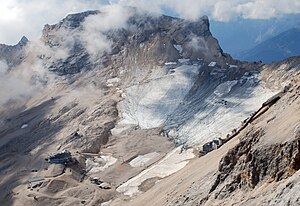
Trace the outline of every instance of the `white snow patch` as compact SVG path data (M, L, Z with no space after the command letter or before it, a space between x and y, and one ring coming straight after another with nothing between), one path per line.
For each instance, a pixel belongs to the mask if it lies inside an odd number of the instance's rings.
M217 66L215 65L218 63L215 62L210 62L208 66L211 67Z
M176 65L178 63L174 62L166 62L165 65L168 65L166 66L171 65Z
M181 63L186 63L190 61L190 59L189 59L181 58L183 59L178 59L178 62Z
M238 68L238 66L236 65L229 65L230 68Z
M131 128L132 127L136 125L119 124L117 124L111 131L112 135L116 136L120 134L124 131L126 131L126 130Z
M151 160L159 156L159 153L155 152L151 153L149 153L144 155L140 155L132 160L129 164L133 167L142 167Z
M40 150L41 152L41 149L46 145L38 145L37 147L30 151L31 156L32 155L36 155Z
M120 80L120 78L116 77L114 78L112 78L107 80L107 84L109 84L118 83Z
M28 124L23 124L21 127L21 129L23 129L28 127Z
M156 164L150 167L143 171L139 174L126 182L117 188L117 191L131 197L137 194L141 193L138 188L145 180L156 177L163 178L168 176L180 170L186 166L190 159L194 158L195 156L192 149L186 150L181 153L181 147L178 147L173 150L169 153L160 161Z
M101 205L99 206L109 206L112 201L113 200L109 200L109 201L101 203Z
M87 174L91 174L96 173L102 171L103 171L109 167L113 165L117 162L117 159L112 156L106 156L102 155L104 156L89 158L87 158L85 164L86 162L86 168Z
M121 75L125 73L124 69L120 69L119 72L120 76Z
M116 90L118 93L123 93L123 90L117 87Z
M181 45L174 45L176 44L173 45L176 50L180 53L182 53L183 49Z

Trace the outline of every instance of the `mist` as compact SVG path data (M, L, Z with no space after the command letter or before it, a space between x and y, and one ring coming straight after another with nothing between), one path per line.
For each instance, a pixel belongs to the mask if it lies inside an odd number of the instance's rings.
M0 94L0 106L5 104L6 103L11 100L23 100L27 98L37 91L37 88L30 83L30 81L27 81L25 76L23 76L21 72L16 71L10 72L7 65L5 61L0 61L0 89L1 87Z
M105 33L109 31L127 27L126 23L130 15L130 11L126 8L119 5L109 5L104 7L98 15L91 15L85 18L80 27L73 29L65 28L61 28L56 31L48 31L53 35L54 41L58 41L58 46L51 46L43 41L43 38L29 42L25 49L26 57L21 64L9 69L7 64L3 59L0 63L0 105L3 105L10 101L24 102L45 89L50 85L55 83L56 78L59 78L55 73L48 70L48 67L57 61L64 61L70 56L70 52L73 48L76 42L80 42L90 56L90 61L95 61L100 58L104 52L111 52L112 42L107 38Z

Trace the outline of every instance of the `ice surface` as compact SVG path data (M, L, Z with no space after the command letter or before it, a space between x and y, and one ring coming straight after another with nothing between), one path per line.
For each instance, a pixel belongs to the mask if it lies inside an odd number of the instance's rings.
M222 97L222 96L227 94L232 90L230 89L238 83L238 81L236 80L232 80L234 81L227 81L221 84L216 88L214 92L218 97Z
M253 87L249 86L239 87L237 86L234 90L232 87L237 84L237 81L230 81L220 85L216 89L213 94L208 97L205 101L203 108L197 112L188 120L177 129L177 136L176 138L190 145L203 144L216 138L219 137L225 138L227 134L231 132L234 128L238 128L243 120L250 116L251 113L259 109L264 101L265 101L276 93L266 88L263 83ZM252 83L253 79L249 78L249 83Z
M168 115L174 111L187 94L193 85L198 73L199 67L184 65L174 69L175 72L152 80L148 82L130 87L125 90L126 98L119 105L119 112L120 110L122 119L119 124L138 125L143 129L155 128L161 126L165 121Z
M261 107L262 103L279 91L271 91L265 86L264 82L259 79L259 75L255 73L245 73L245 75L234 80L216 82L215 87L211 81L213 76L207 76L202 80L197 82L197 77L202 70L199 66L183 65L171 70L174 72L157 78L150 79L145 83L138 84L130 87L124 90L124 100L118 104L118 108L121 119L116 127L112 132L116 135L132 126L138 126L142 129L149 129L163 126L169 137L179 143L185 143L192 146L204 144L214 139L219 137L223 138L234 129L240 127L242 121L249 117L251 114ZM216 75L221 75L226 76L225 71L216 70ZM201 85L195 90L190 90L197 84Z

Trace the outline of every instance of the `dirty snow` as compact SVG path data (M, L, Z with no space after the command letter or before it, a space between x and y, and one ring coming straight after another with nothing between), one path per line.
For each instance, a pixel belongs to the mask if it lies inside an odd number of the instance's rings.
M262 103L279 91L271 91L265 86L264 82L260 80L258 74L245 75L237 80L226 81L219 85L202 99L201 95L207 92L205 86L198 88L190 104L185 99L195 82L200 69L196 66L187 65L183 65L172 70L174 72L149 80L148 82L132 86L124 90L125 99L118 104L118 109L121 119L111 133L119 134L123 131L133 126L138 126L142 129L149 129L164 126L170 137L179 143L186 143L191 146L205 143L219 137L223 138L234 129L241 127L241 122L247 118L260 107Z
M272 91L265 87L264 84L260 84L254 87L238 87L229 93L233 86L237 84L236 80L231 82L226 82L223 89L217 87L213 95L207 98L204 109L195 113L192 118L187 121L177 129L177 139L190 145L204 144L205 143L219 137L225 138L227 134L231 132L233 129L241 126L241 122L261 107L262 103L278 92L276 91ZM256 80L252 78L249 78L248 82L252 84ZM222 103L222 100L226 100L226 104ZM244 95L236 96L236 93Z
M156 177L163 178L168 176L176 172L185 167L189 160L195 157L195 156L192 149L186 150L181 153L181 147L177 147L168 154L160 161L156 164L150 167L143 171L139 174L126 182L117 188L117 191L126 195L131 196L131 197L140 193L141 193L138 188L145 180Z
M184 65L174 69L174 73L165 75L142 84L131 86L125 90L126 97L118 106L122 120L119 122L119 126L126 125L139 125L142 129L146 129L158 127L164 123L168 115L174 111L190 90L198 74L199 67Z
M104 156L89 158L87 158L85 164L86 162L86 170L88 174L91 174L96 173L102 171L103 171L109 167L113 165L117 162L117 159L112 156L106 156L102 155Z
M142 167L146 165L146 163L147 163L151 160L159 156L159 153L155 152L151 153L149 153L144 155L140 155L134 159L129 163L132 167Z

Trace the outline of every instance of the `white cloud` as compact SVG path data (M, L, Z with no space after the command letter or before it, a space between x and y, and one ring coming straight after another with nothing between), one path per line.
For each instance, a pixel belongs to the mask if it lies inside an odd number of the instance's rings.
M8 71L8 66L6 62L5 61L1 61L0 59L0 76L1 76L5 75Z
M4 104L8 102L10 100L20 100L26 98L27 98L37 91L38 87L37 85L34 85L29 81L32 80L27 78L29 73L21 70L13 71L9 72L8 67L4 61L0 61L0 107ZM32 73L31 76L32 77L33 72L29 71Z
M137 7L149 12L161 13L163 8L168 8L181 17L194 20L204 15L208 15L210 18L221 21L229 21L237 17L249 19L267 19L287 14L300 13L300 1L290 0L217 0L128 0L110 0L109 3L114 4ZM0 0L0 26L1 30L0 37L0 42L10 44L15 44L24 34L30 39L36 39L40 36L43 25L56 23L68 14L88 10L101 8L103 5L100 0L14 0Z
M188 42L187 46L192 49L195 50L202 50L204 51L209 49L208 44L207 46L207 41L202 37L195 36L191 36L191 38L190 42Z
M242 4L237 4L235 8L238 13L244 18L249 19L267 19L285 14L300 13L300 1L290 0L283 0L279 1L271 0L255 0L257 1L252 1L246 2Z
M56 76L52 73L47 70L42 59L37 57L42 55L49 56L53 58L60 59L66 57L66 55L62 49L54 50L37 40L36 42L31 42L24 48L27 52L27 57L21 64L16 66L13 68L9 68L7 64L4 60L0 60L0 109L8 102L12 101L23 102L44 89L45 88L55 82Z
M300 1L290 0L279 0L281 1L273 0L220 0L151 0L153 1L145 0L115 0L114 3L118 2L124 5L136 6L145 10L149 10L157 12L161 12L161 7L168 7L180 16L186 18L194 20L204 15L207 15L211 18L221 21L228 21L234 18L239 17L250 19L267 19L278 16L287 14L300 13Z
M125 8L119 5L115 4L115 5L102 6L100 14L88 16L85 20L83 24L83 32L80 33L80 40L84 43L86 48L90 55L97 57L97 54L106 51L110 51L112 42L106 38L104 33L112 29L117 29L126 27L126 22L130 15L129 11Z
M107 38L104 33L112 29L117 29L125 27L130 14L129 10L119 5L107 5L101 8L101 13L89 16L83 22L81 27L71 30L62 27L58 30L50 31L48 32L53 32L53 41L59 40L59 45L51 47L40 40L31 41L25 48L27 56L21 64L10 70L5 61L0 61L0 106L2 106L10 100L16 100L20 102L31 97L32 95L55 82L55 75L47 70L47 67L57 60L65 60L69 55L70 51L73 47L75 42L79 40L88 51L92 58L96 58L102 55L104 51L110 51L112 44Z
M98 9L101 5L100 1L92 0L8 0L0 0L0 26L1 30L0 35L0 42L8 44L14 44L18 42L23 35L27 36L30 39L36 39L40 37L42 29L45 24L55 24L63 18L70 13L74 13L94 9Z

